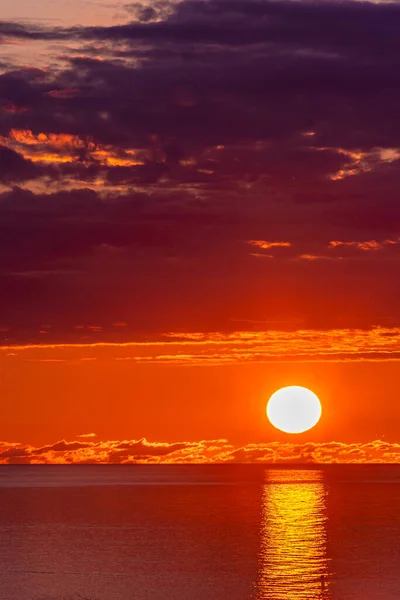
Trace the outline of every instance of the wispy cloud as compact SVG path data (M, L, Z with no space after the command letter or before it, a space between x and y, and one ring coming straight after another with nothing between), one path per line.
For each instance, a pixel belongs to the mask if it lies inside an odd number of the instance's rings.
M333 240L329 242L329 248L339 248L343 247L354 248L365 252L381 250L386 246L391 246L400 244L400 238L395 239L386 239L382 241L373 240L357 241L347 241Z
M333 261L342 260L355 257L360 258L369 254L371 258L373 254L377 255L378 250L381 258L398 256L398 247L400 247L400 237L393 238L358 240L340 240L320 241L317 243L311 240L308 242L304 241L300 242L256 240L249 240L247 243L258 250L250 254L251 257L277 259L287 261L317 261L326 260ZM281 251L285 249L289 251ZM267 250L270 252L262 252Z
M281 247L289 247L292 245L291 242L283 241L278 241L256 240L249 240L248 243L249 245L262 249L267 249Z
M400 359L400 328L396 327L388 328L377 327L369 329L343 329L315 330L303 329L295 331L272 330L262 331L210 332L167 333L151 340L119 343L111 342L6 346L0 349L7 356L8 360L43 361L49 362L98 360L133 361L139 363L164 363L195 366L238 363L278 361L282 362L311 361L379 361Z

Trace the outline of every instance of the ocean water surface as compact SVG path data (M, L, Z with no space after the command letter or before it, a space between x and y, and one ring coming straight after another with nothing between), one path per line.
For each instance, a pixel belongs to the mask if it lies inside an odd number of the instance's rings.
M115 465L107 466L16 466L0 466L0 599L31 600L37 599L164 600L400 600L400 466L336 466L304 468L291 468L244 465L174 466Z

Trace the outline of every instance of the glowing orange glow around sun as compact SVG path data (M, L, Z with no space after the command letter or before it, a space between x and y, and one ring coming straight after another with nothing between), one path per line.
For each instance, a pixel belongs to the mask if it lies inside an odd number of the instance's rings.
M298 386L291 386L280 389L271 396L268 402L266 410L268 418L272 425L283 432L293 434L305 432L315 426L318 422L321 416L322 411L321 404L317 396L313 392L306 388Z

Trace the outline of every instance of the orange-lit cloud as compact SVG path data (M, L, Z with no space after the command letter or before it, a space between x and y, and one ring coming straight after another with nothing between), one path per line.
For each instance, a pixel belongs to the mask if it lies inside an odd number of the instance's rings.
M142 165L144 161L138 160L136 149L119 149L109 145L103 145L95 143L91 140L79 136L62 133L34 133L30 130L12 129L7 136L0 136L0 143L9 148L22 154L24 158L36 163L54 164L71 163L81 159L84 153L85 160L89 159L97 162L104 166L131 166Z
M89 359L125 361L130 360L140 363L148 363L153 362L186 365L200 365L274 361L285 362L308 361L376 361L400 359L400 328L387 328L377 327L369 329L344 329L281 331L282 330L197 333L168 333L154 340L126 342L108 342L64 344L55 344L43 343L39 345L11 346L4 346L0 349L11 361L13 357L21 357L25 360L44 361L80 361Z
M328 260L332 257L321 255L310 254L304 253L306 254L300 254L297 258L297 259L307 261L327 260Z
M0 442L0 464L20 463L25 464L79 464L86 463L127 464L131 463L144 464L156 464L253 463L257 464L270 463L276 464L299 463L400 463L400 444L377 440L365 443L354 443L348 444L336 441L319 443L272 442L234 446L224 439L195 441L161 442L151 442L143 438L138 440L86 441L69 441L63 440L42 447L4 442Z
M249 239L248 244L261 249L267 249L279 247L289 247L292 245L290 242L284 241L278 241L256 240L250 240Z
M374 239L366 240L330 240L327 245L321 245L321 249L324 252L328 249L327 253L322 253L305 252L287 255L258 252L250 253L250 256L273 259L278 258L287 260L304 261L337 260L342 260L349 256L349 252L341 252L349 249L355 251L360 251L364 253L388 250L400 244L400 238L389 239L389 238L378 241ZM262 250L270 250L276 248L291 248L295 249L295 245L291 242L279 242L259 240L249 240L248 244ZM336 250L334 254L328 253L332 250Z
M375 240L357 241L347 241L333 240L329 242L329 247L332 248L348 247L357 249L368 252L369 251L375 251L383 249L385 246L396 245L400 243L400 239L387 239L380 242Z
M375 167L381 163L391 163L399 159L400 154L397 148L391 148L375 147L367 152L337 148L337 152L350 160L350 164L328 177L333 181L341 180L349 176L356 175L367 172L373 171ZM326 150L326 148L318 148L318 150Z

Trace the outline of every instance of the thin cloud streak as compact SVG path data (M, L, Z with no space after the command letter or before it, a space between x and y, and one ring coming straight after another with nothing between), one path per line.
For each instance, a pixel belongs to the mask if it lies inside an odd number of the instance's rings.
M0 351L9 360L19 357L26 361L44 361L48 362L102 360L125 361L129 360L139 363L157 363L195 366L239 363L276 361L280 362L341 361L383 361L400 359L400 328L387 328L377 327L366 330L356 329L313 330L282 331L282 330L197 333L167 333L153 340L124 342L108 342L3 346Z

